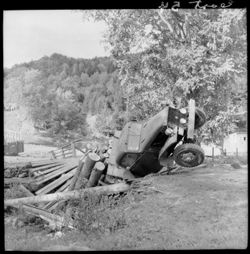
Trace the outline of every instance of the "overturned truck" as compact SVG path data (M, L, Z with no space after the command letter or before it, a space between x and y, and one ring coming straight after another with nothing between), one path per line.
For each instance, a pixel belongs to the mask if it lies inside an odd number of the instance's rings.
M60 201L79 198L84 193L113 193L127 191L133 180L145 176L149 174L158 172L164 167L171 172L171 167L175 164L185 167L194 167L203 163L204 159L204 153L200 146L196 143L195 136L195 130L203 126L206 121L205 113L200 109L195 106L195 100L190 100L187 108L178 109L168 106L147 121L141 123L133 121L127 123L121 132L116 132L112 139L112 148L111 150L106 147L102 148L89 149L79 161L78 167L75 161L70 161L64 160L44 162L37 165L33 161L32 166L29 170L30 177L26 178L27 184L27 188L33 193L28 193L29 197L7 200L5 202L5 206L15 206L21 204L45 203L44 209L51 211L56 208ZM25 207L31 211L40 214L37 207ZM8 184L7 178L4 184Z
M195 100L190 100L187 108L178 109L168 106L144 123L140 123L133 121L127 123L121 132L116 132L112 141L112 149L110 157L108 161L107 175L128 179L133 178L142 177L150 173L154 173L159 171L164 167L170 167L175 163L184 167L194 167L200 165L204 160L204 152L200 146L196 144L194 132L199 128L204 125L206 118L205 113L200 109L195 106Z

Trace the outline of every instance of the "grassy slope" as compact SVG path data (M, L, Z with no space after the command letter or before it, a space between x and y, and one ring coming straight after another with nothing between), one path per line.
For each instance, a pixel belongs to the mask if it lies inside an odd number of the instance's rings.
M158 193L154 192L146 195L140 194L140 199L130 202L123 207L126 215L127 226L113 233L106 233L101 236L95 234L87 235L77 232L68 232L59 239L51 238L44 231L35 233L30 229L24 232L24 228L14 229L8 224L6 224L6 237L5 241L7 249L29 250L52 249L55 245L62 249L68 246L86 246L96 250L135 249L190 249L247 248L247 240L247 168L238 169L234 169L229 166L215 166L217 167L196 170L192 172L188 171L181 174L157 177L152 178L154 187L162 192Z

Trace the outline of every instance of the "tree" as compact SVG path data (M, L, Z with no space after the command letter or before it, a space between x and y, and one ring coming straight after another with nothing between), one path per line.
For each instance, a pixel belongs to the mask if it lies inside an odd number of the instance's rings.
M208 122L202 130L213 139L222 139L223 135L232 130L234 125L229 118L230 112L235 110L236 106L232 104L232 87L235 83L235 78L239 75L246 75L246 11L238 9L225 10L221 9L213 10L188 10L180 9L176 11L168 9L161 9L157 10L99 10L89 12L89 17L97 21L104 20L108 26L105 39L111 50L114 59L118 67L122 85L125 90L128 114L133 114L139 119L144 119L156 113L167 103L179 107L187 106L187 102L191 98L195 99L197 105L206 111ZM220 130L217 132L211 132L209 127Z
M78 76L79 74L79 67L77 61L75 64L74 62L72 74Z

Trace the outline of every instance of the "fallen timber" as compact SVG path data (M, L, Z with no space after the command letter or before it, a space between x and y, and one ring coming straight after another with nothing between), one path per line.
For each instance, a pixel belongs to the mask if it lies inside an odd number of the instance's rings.
M46 170L52 168L56 166L61 166L64 164L61 162L54 162L56 163L52 163L45 165L33 168L30 168L29 172L32 173L36 172L37 171L41 171Z
M25 204L34 204L38 203L56 201L63 200L65 201L71 199L71 200L80 198L85 194L106 194L124 192L129 190L130 185L122 182L123 183L119 183L105 186L100 186L78 190L70 191L64 193L62 192L38 196L21 198L5 200L4 203L5 206L13 206Z
M64 192L69 190L69 186L71 182L71 179L69 180L60 187L56 192ZM49 202L44 206L42 207L45 209L47 209L51 210L49 209L54 208L54 205L58 202L56 201L51 201L53 202Z
M86 158L83 166L82 169L79 174L78 180L76 181L74 189L77 189L75 190L81 189L84 185L84 184L89 178L91 174L91 172L93 168L94 167L96 162L97 162L101 159L100 156L95 153L89 153Z
M70 228L74 228L73 226L73 222L69 220L66 221L63 217L59 216L60 215L53 214L49 212L44 209L29 205L22 205L21 207L17 206L14 207L18 208L18 207L20 208L25 212L29 214L37 216L48 222L49 222L50 225L56 227L61 227L65 226Z
M37 180L36 184L38 184L38 185L48 181L58 176L71 170L76 167L75 163L71 163L73 164L67 165L63 168L62 169L58 169L48 174L43 176L39 176L36 180Z
M87 188L96 186L97 185L102 174L106 167L104 163L100 162L96 162L94 167L90 175L89 181L87 182L87 186L86 186Z
M107 153L108 147L104 147L102 151L98 148L93 149L89 148L84 151L84 155L80 159L78 158L53 159L27 163L26 166L29 177L24 178L16 177L13 181L13 178L5 178L5 182L21 184L22 183L26 185L19 189L25 194L25 198L5 200L5 206L12 206L18 208L22 207L25 212L30 213L47 221L52 224L59 220L59 225L63 226L63 223L60 223L60 216L56 214L64 207L66 206L66 215L70 215L70 205L64 201L78 199L87 194L112 194L127 191L131 186L125 182L116 184L108 182L105 177L107 166L107 161L109 154Z
M73 170L68 173L64 175L63 175L56 180L42 188L37 191L36 190L36 195L44 194L48 193L54 189L59 186L66 181L72 177L73 177L74 174L76 170L73 169Z

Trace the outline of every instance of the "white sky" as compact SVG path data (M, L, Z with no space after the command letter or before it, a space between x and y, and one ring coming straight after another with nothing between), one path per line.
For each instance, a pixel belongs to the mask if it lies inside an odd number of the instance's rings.
M4 11L4 21L3 25L4 29L3 33L4 47L4 67L11 67L15 64L36 60L46 55L49 56L54 53L57 53L71 57L78 58L92 58L96 56L105 56L110 54L104 50L104 46L100 43L102 39L102 35L105 30L105 24L100 22L88 22L82 20L83 13L70 10L28 10L26 11Z

